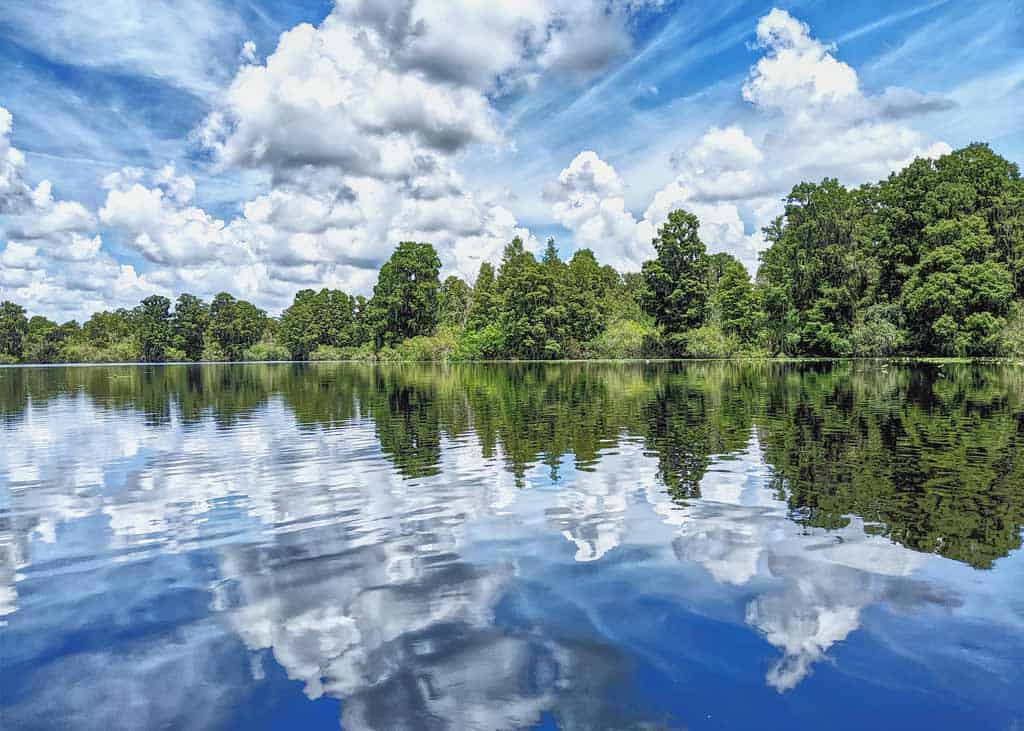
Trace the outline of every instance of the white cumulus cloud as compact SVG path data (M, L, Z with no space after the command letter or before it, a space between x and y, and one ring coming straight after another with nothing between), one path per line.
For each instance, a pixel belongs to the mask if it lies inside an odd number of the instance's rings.
M951 151L946 143L929 139L904 122L907 118L949 107L948 100L903 89L890 89L874 97L862 91L856 70L834 56L835 49L813 38L809 27L783 10L773 9L758 21L755 37L764 54L751 68L740 93L759 115L748 130L736 124L710 127L697 140L677 150L670 159L677 175L656 192L640 218L624 206L623 183L612 168L591 151L582 152L560 175L557 184L547 190L554 218L572 232L577 245L593 247L614 264L635 269L651 252L646 243L674 208L685 208L699 217L701 236L711 252L728 251L754 272L764 243L760 230L782 211L782 199L796 183L835 176L848 185L879 179L919 156L936 157ZM597 184L595 170L614 184Z

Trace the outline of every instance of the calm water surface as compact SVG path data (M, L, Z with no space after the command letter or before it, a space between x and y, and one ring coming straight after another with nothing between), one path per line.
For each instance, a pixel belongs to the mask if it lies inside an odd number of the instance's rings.
M440 729L826 728L1021 729L1024 720L1024 369L1010 367L863 364L477 365L465 367L309 365L0 369L0 727L7 728L143 729L263 728Z

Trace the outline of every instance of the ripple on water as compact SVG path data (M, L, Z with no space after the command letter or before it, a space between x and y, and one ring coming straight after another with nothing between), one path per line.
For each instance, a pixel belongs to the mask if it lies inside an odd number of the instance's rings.
M14 725L88 728L318 726L356 728L634 728L699 726L713 719L727 727L1007 727L1024 716L1024 678L1011 670L1024 662L1024 565L1019 551L1024 513L1024 379L1019 369L991 366L907 366L694 363L690 364L420 366L285 365L7 369L0 378L0 706ZM106 713L113 697L126 712Z

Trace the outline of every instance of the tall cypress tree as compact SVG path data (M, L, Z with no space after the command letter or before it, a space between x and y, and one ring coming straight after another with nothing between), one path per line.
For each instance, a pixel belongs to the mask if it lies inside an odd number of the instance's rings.
M696 216L683 210L670 212L667 222L659 228L658 234L652 242L657 254L656 259L644 263L642 270L645 286L642 302L645 309L664 331L666 341L672 351L680 352L686 332L701 325L704 319L708 295L707 258L705 247L698 235L699 222Z

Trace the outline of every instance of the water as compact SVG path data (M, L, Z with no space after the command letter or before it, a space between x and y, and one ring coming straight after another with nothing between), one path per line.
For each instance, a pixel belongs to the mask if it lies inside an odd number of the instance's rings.
M1024 723L1024 370L1009 366L861 364L642 364L416 366L278 365L0 369L0 725L4 728L342 728L351 729L952 728L1020 729Z

